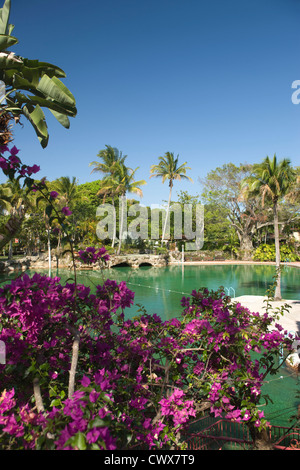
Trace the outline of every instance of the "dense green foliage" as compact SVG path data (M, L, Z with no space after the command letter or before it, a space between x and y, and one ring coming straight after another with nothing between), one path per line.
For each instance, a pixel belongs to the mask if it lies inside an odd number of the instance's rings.
M270 261L275 262L276 258L275 251L275 244L262 244L254 251L253 259L257 261ZM286 245L281 245L280 250L281 262L287 262L298 261L300 258L299 254L295 252L295 249Z

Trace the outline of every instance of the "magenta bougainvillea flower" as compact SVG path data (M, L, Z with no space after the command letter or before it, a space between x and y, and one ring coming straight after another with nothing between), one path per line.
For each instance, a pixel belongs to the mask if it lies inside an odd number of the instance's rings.
M70 207L63 207L61 211L65 216L69 216L73 213L72 212L69 208Z

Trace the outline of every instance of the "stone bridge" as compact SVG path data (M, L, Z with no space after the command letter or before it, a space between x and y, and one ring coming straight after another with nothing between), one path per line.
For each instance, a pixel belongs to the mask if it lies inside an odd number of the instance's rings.
M142 254L131 254L125 255L111 255L106 265L109 268L120 266L126 266L134 268L137 268L141 266L145 266L162 267L168 265L168 256L164 255ZM33 269L48 268L48 256L44 255L43 257L35 256L30 257L30 256L19 259L15 259L0 262L0 272L20 271L24 271L28 269ZM56 256L53 252L52 263L52 267L61 268L72 269L73 265L69 255L64 257L64 258L57 260ZM94 265L84 265L80 262L76 260L76 266L81 269L91 269L98 270L99 268L98 264Z
M141 266L145 266L162 267L168 265L167 257L164 255L142 254L129 254L127 255L110 255L110 259L108 261L107 265L109 268L121 266L128 266L133 268L137 268Z

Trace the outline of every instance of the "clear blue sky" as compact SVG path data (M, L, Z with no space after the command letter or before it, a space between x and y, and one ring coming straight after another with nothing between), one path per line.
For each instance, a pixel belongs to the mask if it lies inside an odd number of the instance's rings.
M138 167L137 178L147 180L142 201L146 204L158 204L168 197L168 184L149 177L150 165L158 162L158 157L168 151L178 154L182 163L186 161L192 169L189 173L195 183L176 183L173 191L187 190L192 194L201 193L198 177L204 177L211 170L226 163L260 162L266 155L290 158L293 165L300 165L300 106L292 103L292 81L300 79L300 1L295 0L90 0L86 2L75 0L12 0L11 21L15 26L14 35L20 40L13 50L22 56L54 63L65 70L67 77L64 82L77 98L78 116L71 120L71 128L67 130L60 126L50 113L46 112L50 136L48 148L42 149L29 123L23 118L24 127L15 126L15 145L21 149L20 157L27 164L37 163L42 167L38 177L47 176L49 180L62 176L76 176L81 184L98 178L97 174L91 174L89 164L106 144L114 146L128 156L128 166Z

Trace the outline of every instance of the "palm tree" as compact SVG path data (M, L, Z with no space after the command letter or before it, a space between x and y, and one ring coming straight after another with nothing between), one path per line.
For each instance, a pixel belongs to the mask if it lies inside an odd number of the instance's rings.
M117 163L124 164L127 156L123 156L121 151L120 151L115 147L110 146L106 144L106 148L99 151L97 155L103 162L94 161L89 164L89 166L94 166L93 172L100 172L104 174L109 175L113 174L115 167Z
M108 195L112 200L112 205L115 206L115 197L120 195L120 181L121 175L123 168L127 168L128 171L133 171L125 166L125 162L127 155L123 156L122 152L115 147L106 144L105 149L99 151L97 156L103 161L94 161L89 164L90 166L94 166L92 172L100 172L105 175L101 182L101 186L97 194L98 195L103 195L103 203ZM114 229L112 241L112 247L114 247L116 235L116 219L114 222Z
M119 243L118 250L117 254L120 254L123 233L124 215L124 205L126 193L135 194L142 198L143 193L140 187L146 184L145 180L134 181L135 174L139 167L133 170L127 167L123 164L118 164L118 169L115 174L117 184L116 189L117 193L121 196L122 205L121 210L120 224L119 233Z
M125 166L124 163L118 162L115 166L114 172L110 177L104 178L103 183L103 188L99 191L104 192L110 192L121 197L121 202L122 202L120 218L119 239L119 244L117 254L120 254L121 247L122 241L124 218L124 212L125 208L124 205L126 193L135 194L142 198L143 193L140 187L146 184L146 181L144 180L135 181L135 174L139 167L134 170Z
M275 154L272 160L267 156L261 164L254 165L254 170L252 175L243 182L243 185L246 189L248 196L259 195L261 196L262 206L264 208L265 200L269 200L272 203L274 223L275 245L276 261L277 279L274 297L275 300L281 300L280 269L280 249L279 232L278 209L278 203L281 199L289 197L294 181L295 183L296 175L294 170L291 166L289 159L284 159L278 162Z
M53 189L57 191L59 195L59 202L65 206L71 207L81 198L78 192L78 186L76 176L71 178L67 176L63 176L65 177L61 177L53 182Z
M178 161L179 155L174 159L174 153L166 152L164 156L159 156L159 163L156 165L152 165L150 171L151 175L150 178L155 177L162 178L162 183L169 179L169 186L170 190L166 216L163 230L162 237L161 245L163 245L167 223L169 212L170 207L173 184L174 180L187 179L192 182L192 179L186 175L186 171L192 169L186 166L187 162L186 162L179 166Z
M105 202L107 197L111 197L113 207L115 208L115 199L119 194L119 184L117 180L111 175L106 175L100 182L100 188L98 192L97 193L98 196L103 196L103 205ZM116 218L114 214L113 231L112 242L111 247L113 248L115 244L116 234Z

